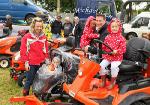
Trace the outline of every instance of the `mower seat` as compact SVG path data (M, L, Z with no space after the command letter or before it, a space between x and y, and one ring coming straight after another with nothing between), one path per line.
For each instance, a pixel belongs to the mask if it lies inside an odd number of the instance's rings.
M69 36L66 40L66 41L65 45L62 46L57 49L65 52L67 52L71 50L75 47L75 37L73 36Z
M132 38L132 39L128 41L126 49L126 53L124 55L124 59L122 63L119 67L120 69L119 74L129 74L140 73L143 68L146 69L147 66L146 61L146 59L150 56L148 55L149 53L147 52L150 52L150 44L149 40L147 40L143 38Z
M119 74L127 74L127 75L131 74L132 75L133 74L140 73L142 69L142 63L138 62L129 61L127 60L123 60L123 61L119 67L120 71L119 70Z

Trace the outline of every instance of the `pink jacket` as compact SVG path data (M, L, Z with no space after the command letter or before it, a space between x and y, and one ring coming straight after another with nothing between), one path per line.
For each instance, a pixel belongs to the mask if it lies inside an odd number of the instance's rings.
M91 40L95 38L98 38L99 36L99 35L94 33L94 30L90 28L90 22L94 19L96 19L92 16L89 16L91 17L87 17L89 18L87 19L83 33L83 35L81 36L80 45L81 49L82 48L90 44Z
M108 44L113 50L117 50L117 54L113 55L106 54L102 54L102 58L105 59L109 60L110 61L122 61L123 59L123 53L127 52L126 51L126 41L124 37L123 37L121 33L122 29L122 26L119 20L115 18L110 22L110 24L108 26L108 30L110 34L107 36L106 37L104 41L104 43ZM114 33L112 32L110 27L112 22L115 21L116 19L120 26L119 29L120 30L116 33ZM102 45L102 49L107 52L111 52L111 50L104 45Z
M21 60L25 62L25 61L29 61L29 64L32 65L40 65L40 63L44 62L46 57L47 59L48 57L48 43L45 35L43 34L42 33L39 37L39 39L36 39L35 35L34 35L31 33L27 33L22 39L21 43L20 52L21 56Z

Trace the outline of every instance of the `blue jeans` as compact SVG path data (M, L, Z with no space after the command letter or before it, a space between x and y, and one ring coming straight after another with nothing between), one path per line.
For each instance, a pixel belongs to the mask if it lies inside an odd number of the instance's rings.
M30 89L30 87L33 83L33 81L35 77L37 71L39 70L40 66L41 65L30 65L30 70L26 72L26 81L24 87L25 90L29 91Z
M62 37L58 34L52 34L52 39L58 38Z

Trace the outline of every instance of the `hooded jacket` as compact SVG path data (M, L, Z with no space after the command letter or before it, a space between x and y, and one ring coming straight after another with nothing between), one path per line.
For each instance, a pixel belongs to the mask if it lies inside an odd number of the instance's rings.
M127 52L126 51L126 41L124 37L123 37L121 33L122 33L122 27L121 23L118 19L114 18L114 20L113 18L108 26L108 29L107 29L110 34L109 35L105 37L104 43L111 47L111 49L116 50L117 50L117 53L115 55L103 54L102 53L102 58L105 59L109 60L110 61L122 61L123 59L123 53ZM111 31L111 26L112 22L113 22L116 21L118 23L119 27L119 28L118 32L115 33ZM107 52L111 52L111 50L107 47L104 45L102 45L102 50Z
M32 65L39 65L46 60L44 59L47 58L48 58L48 43L46 39L46 36L43 34L40 35L38 39L36 38L34 34L30 33L28 33L22 38L21 43L20 51L21 59L21 60L25 62L25 61L29 61L29 64Z
M88 18L86 22L85 27L83 31L83 35L81 36L80 45L81 49L82 48L88 45L90 45L91 40L95 38L98 38L100 36L98 34L94 33L96 31L94 29L90 28L90 22L95 19L93 16L92 16L88 17Z

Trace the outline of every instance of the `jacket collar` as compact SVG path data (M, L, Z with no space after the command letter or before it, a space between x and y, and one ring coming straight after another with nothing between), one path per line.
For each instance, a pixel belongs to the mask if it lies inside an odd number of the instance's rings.
M36 38L36 35L34 33L30 32L32 38ZM39 38L43 36L44 34L45 33L41 33L39 36Z

